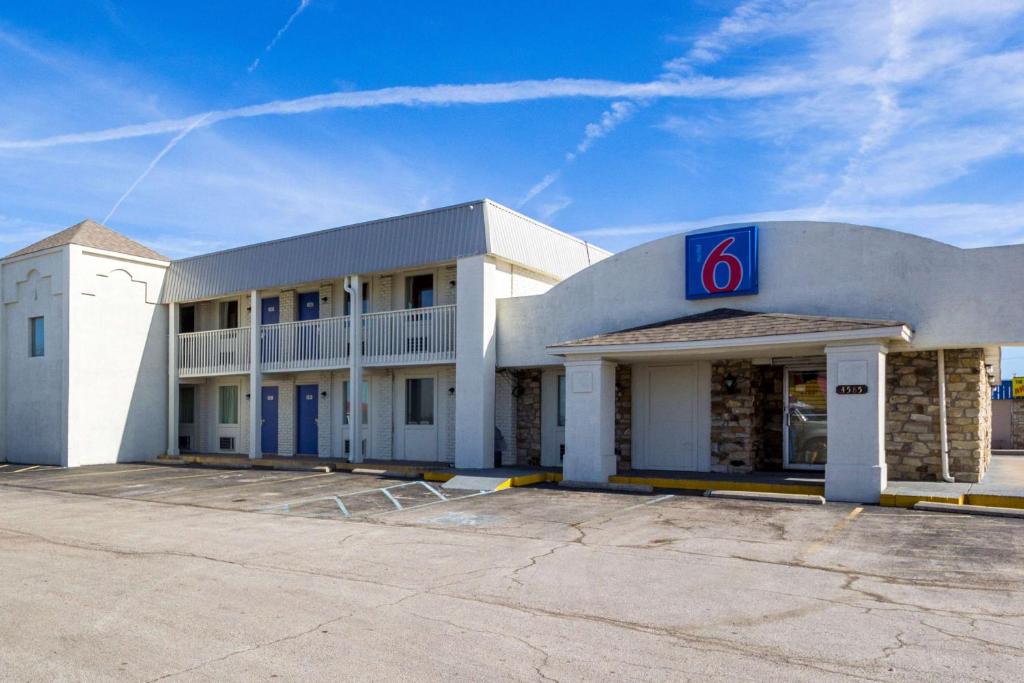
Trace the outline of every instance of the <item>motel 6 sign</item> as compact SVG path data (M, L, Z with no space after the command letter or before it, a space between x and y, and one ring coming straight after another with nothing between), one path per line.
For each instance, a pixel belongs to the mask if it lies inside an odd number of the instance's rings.
M754 294L758 293L758 235L756 225L702 233L690 234L685 237L685 299L693 299Z

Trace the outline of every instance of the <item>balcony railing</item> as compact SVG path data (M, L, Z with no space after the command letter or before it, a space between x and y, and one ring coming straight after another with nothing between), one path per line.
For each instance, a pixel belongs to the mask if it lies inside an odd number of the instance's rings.
M363 314L362 319L362 364L370 366L423 364L455 362L456 353L456 306L448 305L435 307ZM343 368L350 363L351 339L349 316L265 325L261 329L260 365L263 371L293 371ZM248 373L250 355L249 328L180 334L178 344L179 374L183 377Z
M363 364L368 365L380 365L443 362L455 361L456 317L456 305L363 314L362 318L363 324Z
M250 329L246 327L179 334L178 341L179 374L183 377L224 374L244 373L249 371L250 361Z
M348 363L350 343L350 320L347 316L267 325L262 327L261 346L262 369L267 371L324 369L343 366Z

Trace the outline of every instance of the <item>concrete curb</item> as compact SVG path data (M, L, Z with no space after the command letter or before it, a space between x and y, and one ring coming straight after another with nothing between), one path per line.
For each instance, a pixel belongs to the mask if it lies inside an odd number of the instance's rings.
M708 497L715 498L741 500L798 504L815 505L825 505L825 497L818 495L762 492L749 491L711 490L704 493Z
M933 512L953 513L995 517L1024 519L1024 509L982 506L978 505L961 505L933 502L919 502L912 506L914 510Z
M558 483L560 487L575 489L638 493L652 493L654 489L649 485L637 484L615 483L613 482L605 483L567 480L563 480Z

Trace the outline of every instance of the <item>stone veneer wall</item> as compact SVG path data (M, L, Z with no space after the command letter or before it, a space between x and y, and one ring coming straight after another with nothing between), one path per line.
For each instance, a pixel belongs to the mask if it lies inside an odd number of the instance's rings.
M615 450L619 472L631 470L632 442L632 367L628 365L618 365L616 369L615 416Z
M752 369L757 411L755 411L755 453L754 468L763 471L781 470L783 466L784 430L783 430L785 403L784 394L784 367L775 365L754 365Z
M890 353L887 358L886 457L889 479L938 480L941 476L937 351ZM991 457L991 389L986 375L984 350L980 349L946 350L947 416L951 474L960 482L977 482L983 476Z
M755 417L758 413L758 393L754 380L754 367L750 360L720 360L711 363L711 470L717 472L751 472L755 466L755 456L759 443ZM725 379L731 375L736 379L735 389L730 393L725 387Z
M1011 447L1014 449L1024 449L1024 400L1016 399L1011 402Z
M516 452L516 466L541 466L541 383L542 371L538 369L517 370L517 386L514 411L516 416L515 436Z

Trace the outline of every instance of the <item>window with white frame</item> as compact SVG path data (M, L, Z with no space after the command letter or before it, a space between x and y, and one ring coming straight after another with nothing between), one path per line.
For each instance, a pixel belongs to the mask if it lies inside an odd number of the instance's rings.
M239 413L238 408L238 399L239 389L237 385L226 385L219 387L219 423L222 425L237 425Z
M31 357L43 357L45 354L45 325L43 317L33 317L29 319L29 345Z

